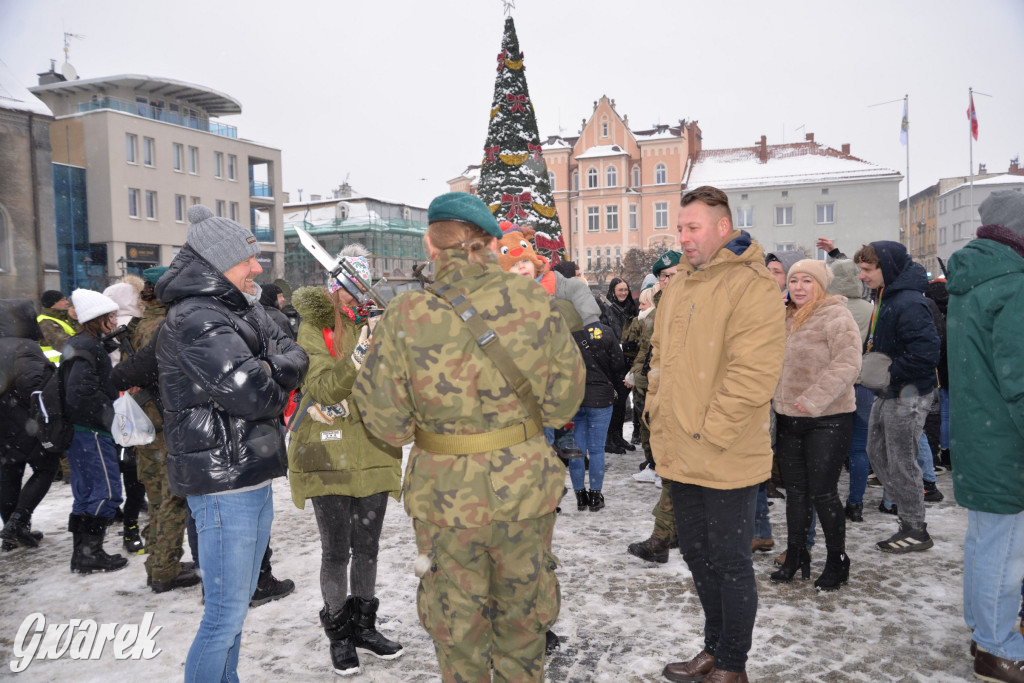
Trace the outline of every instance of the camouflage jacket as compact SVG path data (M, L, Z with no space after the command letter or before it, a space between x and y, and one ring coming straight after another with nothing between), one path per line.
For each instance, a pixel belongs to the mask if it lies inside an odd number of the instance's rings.
M341 321L342 329L332 331L342 335L342 354L335 359L328 347L325 332L336 325L333 306L325 290L317 287L302 287L293 294L293 302L302 317L297 342L309 356L309 368L302 387L303 397L290 423L292 431L288 449L289 481L293 501L298 508L304 508L306 499L326 495L342 495L361 498L385 491L398 498L400 489L402 450L370 435L364 426L350 391L358 369L351 357L365 322L358 325L346 318ZM327 407L343 401L348 403L349 415L335 418L331 424L316 421L305 411L314 402Z
M61 324L45 318L55 318L62 321L69 326L77 333L78 326L76 321L70 318L66 310L58 310L50 308L43 308L40 314L37 318L43 337L42 345L60 352L70 336Z
M141 319L133 320L134 325L130 326L129 342L136 352L140 351L154 339L167 314L167 307L161 300L148 301ZM141 404L145 413L158 429L162 429L163 419L157 401L149 400ZM153 397L159 397L159 387L155 385L148 388ZM136 395L137 401L140 396Z
M528 412L490 358L477 346L474 336L445 300L427 291L412 290L395 297L385 311L353 390L366 427L396 447L413 441L415 428L438 434L468 434L492 431L523 421ZM405 508L411 517L441 526L478 527L497 521L520 521L551 513L562 494L566 471L542 433L509 448L466 455L437 454L412 446L403 486ZM435 285L449 284L467 296L530 383L541 408L544 426L559 428L573 417L584 396L585 366L564 320L552 307L551 298L533 279L502 271L492 259L484 268L470 263L462 250L443 250L435 263Z

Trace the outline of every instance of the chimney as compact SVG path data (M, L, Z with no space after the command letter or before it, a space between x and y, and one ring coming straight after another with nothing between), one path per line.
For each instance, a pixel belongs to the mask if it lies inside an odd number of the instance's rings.
M985 175L987 172L987 165L983 163L979 163L978 171L978 175Z
M1024 169L1019 168L1019 157L1014 157L1016 158L1011 159L1008 173L1016 175L1024 175Z
M766 135L762 135L760 139L758 153L759 159L761 163L767 163L767 150Z
M63 82L67 80L64 76L55 70L55 59L50 59L50 69L48 72L44 72L37 74L38 78L38 86L47 85L52 83Z
M805 134L805 141L810 142L814 142L814 134L815 133L811 132Z
M841 145L841 150L844 155L850 155L850 147L851 147L849 143L845 143Z

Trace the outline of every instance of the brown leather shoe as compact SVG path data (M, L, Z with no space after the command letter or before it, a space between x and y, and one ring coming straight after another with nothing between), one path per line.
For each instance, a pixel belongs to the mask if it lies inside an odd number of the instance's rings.
M714 669L703 679L703 683L748 683L748 678L745 672L733 672L717 669Z
M974 660L974 672L977 677L984 680L1014 683L1024 683L1024 661L1014 661L1002 658L978 648Z
M770 552L774 547L774 540L772 539L752 538L752 552Z
M663 670L663 676L669 680L678 683L698 683L705 680L708 674L714 669L715 657L703 649L698 655L686 662L677 662L668 664Z

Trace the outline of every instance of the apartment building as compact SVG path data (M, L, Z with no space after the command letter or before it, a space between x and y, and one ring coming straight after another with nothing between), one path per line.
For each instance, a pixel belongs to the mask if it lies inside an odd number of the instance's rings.
M219 122L216 117L241 114L242 106L236 99L207 87L166 78L131 74L69 81L52 69L40 75L39 85L28 89L49 107L55 118L50 128L55 199L56 235L62 288L65 292L79 286L102 287L112 278L157 265L168 265L184 243L188 226L187 207L202 203L218 214L252 228L261 245L260 261L269 280L284 274L280 150L238 137L237 127Z
M939 194L938 201L936 256L944 262L956 251L975 238L977 229L981 224L977 208L991 193L999 191L1024 191L1024 175L1008 173L999 175L989 175L981 179L975 178L972 185L969 181L956 184L950 189Z

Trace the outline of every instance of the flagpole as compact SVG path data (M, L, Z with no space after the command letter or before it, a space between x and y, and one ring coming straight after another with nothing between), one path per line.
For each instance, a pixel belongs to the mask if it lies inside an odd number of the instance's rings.
M974 216L973 185L974 178L973 149L973 120L970 119L968 129L969 144L970 150L969 156L970 170L970 202L969 219L971 223L969 234L974 234ZM969 86L969 106L972 114L974 114L973 107L973 88Z
M911 239L910 226L911 222L910 215L910 165L909 142L909 124L907 130L906 158L907 178L906 196L907 196L906 218L907 222L906 231L906 239L908 247L911 243ZM905 106L905 117L909 123L909 94L905 94L904 102Z

